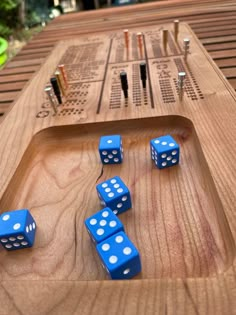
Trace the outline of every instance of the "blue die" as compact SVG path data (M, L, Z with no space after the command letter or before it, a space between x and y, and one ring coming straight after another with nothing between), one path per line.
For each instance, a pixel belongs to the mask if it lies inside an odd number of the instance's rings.
M131 198L129 190L120 177L116 176L115 177L108 179L108 180L101 183L96 186L97 192L102 205L103 206L109 207L115 214L119 214L131 208L132 206L131 202Z
M90 217L85 220L85 225L92 240L96 243L98 243L104 240L114 234L120 231L124 231L123 225L122 223L118 218L112 211L110 208L107 207Z
M122 163L123 159L123 153L122 140L120 135L110 135L106 136L102 136L100 139L99 148L100 157L103 164L118 164Z
M17 210L3 213L0 217L0 241L4 248L8 250L14 250L28 247L32 247L34 243L36 228L36 224L33 218L30 213L26 208L21 210Z
M160 169L168 167L173 166L179 163L179 146L176 142L170 135L166 135L158 138L153 139L150 141L151 157L157 167Z
M133 277L141 271L141 262L139 252L124 232L120 232L113 235L97 245L96 249L102 261L102 265L106 270L111 279L129 279Z

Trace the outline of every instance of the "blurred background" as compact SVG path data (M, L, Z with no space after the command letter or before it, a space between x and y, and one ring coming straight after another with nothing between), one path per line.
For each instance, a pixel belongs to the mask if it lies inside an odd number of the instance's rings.
M113 6L128 5L141 2L147 2L148 0L87 0L0 0L0 35L6 38L14 32L12 31L22 28L31 28L40 25L44 26L49 20L54 18L62 14L69 13L75 11L89 10L96 9Z
M34 35L41 31L43 27L53 19L63 14L68 14L75 11L92 10L114 6L131 5L136 3L147 2L151 0L0 0L0 65L4 63L7 59L13 57L24 44Z

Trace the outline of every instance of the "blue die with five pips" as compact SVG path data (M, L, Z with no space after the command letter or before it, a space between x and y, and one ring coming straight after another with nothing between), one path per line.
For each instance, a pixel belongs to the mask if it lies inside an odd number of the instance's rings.
M106 207L85 220L85 225L90 236L94 243L99 243L105 239L116 233L120 231L124 231L124 228L122 223L119 219L112 211L110 208Z
M107 136L103 136L100 138L99 149L100 157L103 164L118 164L122 163L123 159L123 152L122 139L120 135L105 135Z
M180 150L179 146L172 136L168 135L164 136L162 136L158 138L152 139L150 142L151 157L155 164L159 169L161 169L176 165L179 163L179 154Z

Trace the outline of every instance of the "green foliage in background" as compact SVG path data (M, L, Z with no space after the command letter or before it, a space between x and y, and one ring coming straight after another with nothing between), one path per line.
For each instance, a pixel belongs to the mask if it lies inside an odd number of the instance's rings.
M0 36L3 37L7 38L8 36L12 34L12 29L16 28L20 25L19 18L19 10L20 0L0 0Z
M25 24L30 27L39 24L43 21L49 20L48 19L49 12L48 7L48 0L27 0L26 2L25 0L26 5L26 9Z
M40 21L41 21L39 16L36 12L28 10L27 11L26 17L25 24L30 26L36 24L40 23Z

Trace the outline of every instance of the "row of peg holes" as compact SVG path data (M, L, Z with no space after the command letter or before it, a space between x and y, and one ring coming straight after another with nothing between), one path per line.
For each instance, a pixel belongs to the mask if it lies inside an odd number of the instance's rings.
M91 86L91 84L87 83L77 83L73 84L70 84L70 91L72 91L68 93L67 98L64 104L64 106L68 106L66 107L73 106L82 106L86 104L87 100L86 98L88 94L88 90ZM81 109L77 109L75 110L77 111ZM66 114L62 114L63 116ZM80 96L79 97L79 98L76 97ZM82 110L83 112L83 109L80 110ZM74 97L76 98L73 98Z
M162 52L160 44L152 44L152 46L154 57L158 57L162 56Z
M111 87L110 103L109 107L112 109L115 108L119 108L121 105L121 87L119 82L115 82Z
M163 80L159 80L160 88L162 96L164 103L171 103L175 102L174 94L172 89L170 80L168 79L161 79Z
M136 106L141 106L141 97L140 82L139 65L137 64L133 64L132 67L132 74L133 92L133 101Z
M193 87L189 88L189 84L186 82L184 86L184 91L186 92L187 96L189 96L192 100L196 100L198 99L196 94L192 88ZM179 95L178 81L175 77L173 80L174 80L175 88L176 86L177 94Z
M86 97L88 95L88 91L77 91L73 92L69 92L67 96L69 98L82 97Z
M199 86L191 70L189 70L189 72L195 87L197 91L200 98L203 99L204 99L204 96L200 88L199 87Z
M73 91L78 91L86 89L86 90L92 85L90 84L79 83L77 84L71 84L70 87L70 91L75 92Z
M188 96L193 100L198 100L197 96L194 89L195 86L195 88L198 94L201 99L204 99L203 93L201 91L195 77L194 76L191 70L188 70L189 73L194 85L194 87L192 86L191 82L187 76L185 84L185 90ZM174 60L175 62L179 73L180 72L182 71L187 73L187 72L183 63L181 59L179 58L177 58ZM177 80L175 77L174 81L177 91L177 93L179 93Z
M71 108L73 109L63 109L59 112L56 114L59 116L71 115L71 114L75 115L79 115L83 113L84 109L83 108L81 109L75 109Z
M124 59L123 60L124 50L125 52L124 47L123 45L119 45L121 46L117 47L116 51L116 55L115 60L117 62L122 62Z
M174 55L178 54L178 51L176 46L176 42L174 41L173 40L172 35L171 37L171 33L168 41L169 47L171 51L172 54Z
M76 54L77 54L80 48L80 45L76 45L78 46L72 46L68 47L61 59L60 58L59 64L69 64L73 63L72 61L76 58Z
M137 38L135 34L132 34L132 48L133 58L135 59L139 59L137 47Z
M186 77L184 89L188 97L189 96L192 100L196 100L198 99L193 87L190 80L189 81L188 75L186 71L183 63L181 59L180 58L176 58L175 61L175 63L177 67L178 72L186 72ZM178 83L176 78L174 78L175 85L177 90L177 93L179 93L178 88Z
M86 101L87 100L81 100L73 99L75 100L69 99L67 99L65 103L62 105L67 106L74 106L85 105Z

